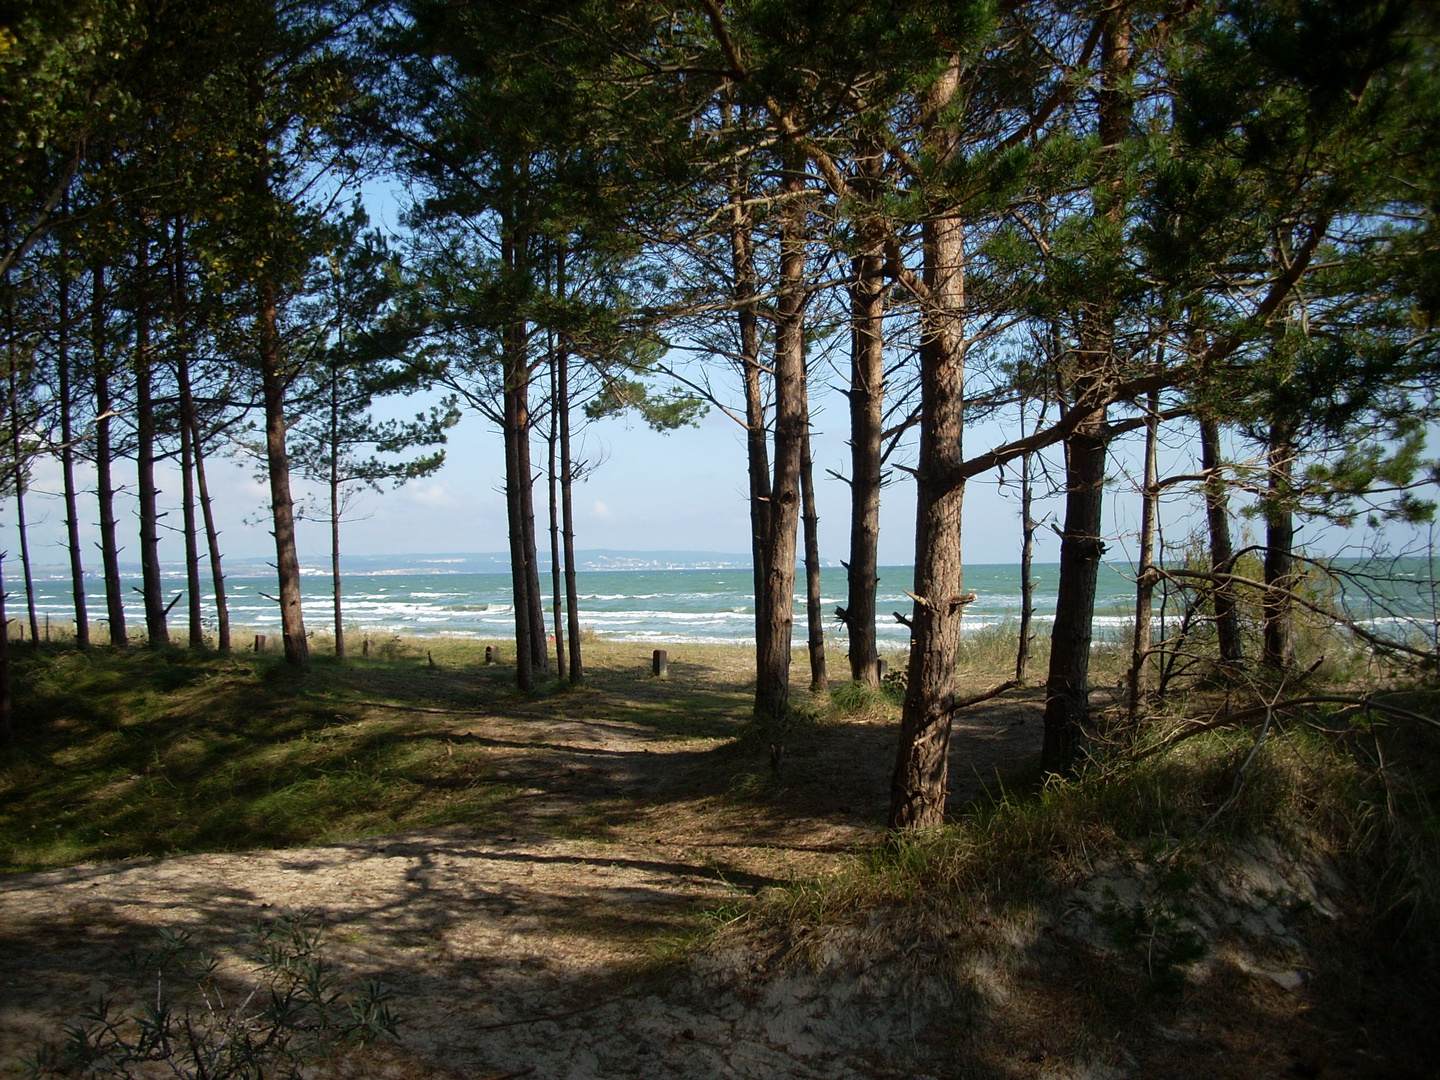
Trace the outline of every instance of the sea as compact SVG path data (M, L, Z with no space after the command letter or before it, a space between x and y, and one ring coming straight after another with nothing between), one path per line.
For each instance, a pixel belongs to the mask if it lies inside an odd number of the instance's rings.
M699 553L632 553L584 552L578 574L580 625L605 638L625 642L753 644L755 603L752 573L742 556ZM485 639L511 638L514 631L511 581L501 556L363 556L348 561L343 581L343 609L347 633L452 636ZM964 588L977 594L964 613L964 632L1017 625L1022 605L1018 564L971 565L964 568ZM1353 611L1359 620L1378 627L1410 623L1428 629L1436 609L1435 579L1421 559L1400 569L1379 603ZM274 572L262 562L235 561L226 574L231 626L263 633L279 625ZM1101 568L1094 628L1097 641L1127 637L1133 618L1135 585L1126 570L1108 565ZM903 565L879 568L877 633L881 644L904 648L910 632L893 614L910 615L913 569ZM74 608L67 568L37 567L34 581L37 617L58 626L71 623ZM307 628L324 633L333 625L332 588L328 567L316 560L302 567L302 594ZM846 635L834 609L845 604L846 570L832 565L820 573L826 635L839 639ZM1044 631L1056 605L1057 564L1033 566L1036 631ZM165 597L178 600L171 614L172 632L185 620L184 577L178 565L165 568ZM5 561L9 619L24 620L24 596L15 559ZM138 567L125 567L127 622L143 628ZM101 581L87 580L87 611L96 635L107 616ZM798 646L807 636L804 591L797 591L794 635ZM206 576L202 599L207 627L213 627L214 593ZM541 576L548 622L552 622L549 568Z

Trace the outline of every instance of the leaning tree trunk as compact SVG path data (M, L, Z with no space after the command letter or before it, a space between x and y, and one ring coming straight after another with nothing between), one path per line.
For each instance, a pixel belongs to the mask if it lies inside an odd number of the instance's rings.
M111 442L111 401L104 312L105 287L103 265L96 264L92 277L92 323L93 373L96 403L95 456L101 554L105 585L110 645L123 647L129 643L123 601L123 585L119 568L119 553L114 505L114 486L112 472L113 454Z
M261 346L261 366L265 421L267 467L271 497L272 522L276 549L282 635L286 660L292 667L304 671L310 667L308 643L303 616L300 570L298 560L286 436L285 396L286 386L279 331L276 288L273 282L266 280L260 284L259 334Z
M1288 595L1295 585L1293 549L1295 530L1291 504L1295 450L1293 431L1288 424L1272 422L1268 452L1268 479L1264 510L1266 525L1266 543L1264 565L1264 581L1268 588L1262 600L1263 632L1263 662L1269 667L1282 671L1293 667L1295 658L1295 638L1293 606Z
M60 402L61 458L67 537L75 615L75 640L77 648L86 649L90 644L90 636L78 515L78 504L74 470L74 435L72 417L72 395L69 347L71 330L70 289L70 276L62 241L60 272L57 287L58 313L57 332L57 377Z
M807 600L808 651L811 671L811 693L822 693L828 690L824 636L820 560L818 544L818 514L815 497L810 434L807 420L802 449L801 479Z
M775 398L774 469L770 492L763 603L757 603L757 637L764 637L764 647L757 649L756 717L775 722L783 718L787 711L793 626L797 528L801 506L800 479L803 444L806 430L805 363L803 333L806 218L804 156L792 143L784 146L785 165L780 187L780 264L775 316L774 390Z
M882 440L884 391L883 324L885 302L883 221L866 221L862 249L852 262L855 281L851 288L851 376L849 392L851 431L851 525L849 559L847 565L847 602L842 616L848 631L851 678L870 686L878 686L877 609L879 516L882 480ZM862 198L877 199L883 157L874 147L857 161L856 185L863 189Z
M1232 574L1234 558L1228 507L1227 487L1221 471L1221 452L1219 426L1215 420L1202 417L1200 423L1202 458L1202 470L1206 476L1204 489L1210 549L1211 571L1217 574ZM1233 589L1228 583L1217 583L1212 594L1219 655L1222 667L1234 669L1243 663L1243 648L1239 625L1238 610Z
M920 367L921 425L916 481L917 510L914 601L910 623L912 637L898 749L891 782L890 828L922 828L943 823L947 793L949 748L964 596L960 542L964 484L955 482L962 455L964 375L964 232L961 218L929 213L922 229L924 295L921 299ZM940 165L952 157L956 144L943 116L958 88L958 58L954 58L927 95L927 147Z
M198 423L192 421L191 432L198 492L206 534L213 583L215 591L217 619L217 648L224 653L231 650L231 641L227 599L217 530L204 465L203 441Z
M1150 656L1152 644L1151 629L1154 587L1156 582L1154 553L1159 502L1157 466L1159 396L1156 391L1149 396L1143 469L1142 501L1136 598L1136 609L1133 633L1131 663L1128 674L1129 692L1129 713L1132 720L1137 717L1142 703L1149 693Z
M156 442L156 421L152 391L153 369L150 338L150 280L147 242L141 241L137 263L137 284L140 291L136 304L135 386L137 443L136 449L142 593L149 649L163 649L170 643L158 550L158 492L155 478Z

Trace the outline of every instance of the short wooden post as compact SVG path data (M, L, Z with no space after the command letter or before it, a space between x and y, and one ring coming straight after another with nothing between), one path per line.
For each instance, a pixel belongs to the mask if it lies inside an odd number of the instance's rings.
M362 656L368 656L370 652L371 643L369 639L364 639L362 642Z
M497 662L496 651L494 647L487 645L485 648L485 666L492 666Z
M45 616L45 640L47 644L51 641L50 627L50 616L47 612Z
M664 678L668 677L668 650L656 649L653 654L652 663L652 668L653 676L657 678Z
M888 661L883 658L877 658L877 681L882 682L886 679L888 670Z
M254 640L254 652L261 653L265 651L266 645L266 635L256 634Z

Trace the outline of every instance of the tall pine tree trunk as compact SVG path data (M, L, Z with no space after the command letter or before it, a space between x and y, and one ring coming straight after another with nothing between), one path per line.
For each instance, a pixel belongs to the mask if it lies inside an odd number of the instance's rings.
M558 380L558 358L553 340L550 345L549 358L551 401L547 445L548 515L552 571L552 612L556 651L557 676L564 678L567 672L566 635L563 622L562 575L560 544L561 529L558 490L558 413L559 403Z
M175 325L176 365L180 410L182 501L182 518L186 564L188 635L189 648L204 648L198 536L195 508L194 448L194 406L189 377L189 344L185 330L186 302L184 277L183 222L177 218L173 226L171 257L172 307Z
M1142 703L1149 693L1149 677L1152 636L1151 628L1155 574L1155 546L1159 498L1157 467L1159 394L1153 391L1149 397L1143 467L1141 524L1140 529L1135 621L1133 630L1131 663L1128 675L1129 689L1129 712L1132 720L1137 716Z
M328 493L330 512L332 593L332 607L335 656L344 660L346 653L343 614L343 587L340 532L342 505L340 464L341 452L339 381L338 367L332 365L330 373L330 388L328 437Z
M57 328L57 376L60 404L62 478L66 520L67 540L75 615L75 640L78 648L85 649L90 646L90 636L78 515L78 504L74 470L74 435L72 417L72 390L70 360L71 315L69 266L62 237L59 275L57 285L58 317Z
M571 452L569 371L569 351L562 347L558 356L557 405L560 429L560 451L562 528L567 622L569 634L569 681L572 686L579 686L584 680L578 605L578 586L575 563L573 511L573 464ZM562 299L564 286L564 263L562 254L557 280Z
M208 551L216 600L217 622L217 648L223 653L231 650L231 641L227 599L217 530L204 465L204 445L198 422L192 422L191 434L199 499L206 533Z
M142 239L137 258L136 284L139 291L136 302L135 358L137 496L139 515L143 602L149 649L163 649L170 644L158 549L158 493L155 477L156 443L156 420L152 393L153 375L150 334L150 295L151 281L148 241Z
M1219 426L1215 420L1203 417L1200 421L1202 456L1202 469L1206 475L1204 490L1212 572L1219 574L1233 573L1233 545L1231 536L1226 482L1221 472L1221 450ZM1217 583L1212 594L1219 655L1222 666L1234 668L1243 663L1243 648L1233 586Z
M9 383L9 405L13 462L12 480L14 488L22 567L32 648L39 648L40 636L29 547L24 495L27 488L20 433L22 425L18 401L18 378L16 368L17 361L13 351L14 331L13 318L9 336L11 344Z
M804 342L803 338L806 219L804 155L789 141L783 148L784 169L780 186L780 264L775 316L774 388L775 398L774 469L770 492L763 603L757 606L757 627L763 627L764 645L757 652L756 716L766 720L781 720L787 712L794 611L797 530L801 508L800 475L806 424Z
M266 278L259 285L260 310L258 315L265 422L267 468L271 499L271 518L275 544L283 643L287 663L300 670L308 670L310 665L308 642L303 616L300 569L298 559L286 437L285 397L286 382L278 322L278 304L275 284Z
M1062 534L1056 610L1053 624L1041 764L1044 773L1068 772L1078 758L1089 718L1089 669L1094 608L1099 566L1106 546L1101 539L1104 478L1108 440L1105 408L1087 414L1066 442L1066 516ZM1131 55L1129 13L1123 2L1102 12L1101 63L1098 122L1101 149L1100 178L1092 195L1096 215L1109 219L1117 235L1123 234L1124 200L1123 165L1117 150L1128 132L1131 114L1126 85ZM1113 359L1116 313L1113 285L1104 284L1081 324L1075 391L1080 398L1106 379Z
M916 477L917 513L912 637L899 743L891 783L890 828L923 828L943 823L948 783L948 762L961 617L964 605L961 551L961 517L965 486L954 482L962 456L965 345L964 232L962 219L942 213L937 206L922 225L923 282L920 341L921 431ZM952 157L956 143L944 116L958 89L958 58L954 58L930 89L925 103L927 151L942 165Z
M1295 585L1293 549L1295 530L1291 504L1295 450L1293 428L1287 423L1272 420L1267 458L1268 478L1264 509L1266 525L1266 544L1264 564L1264 581L1269 588L1262 599L1263 629L1263 661L1267 666L1282 671L1294 666L1295 640L1293 605L1287 594Z
M0 551L0 744L8 744L13 741L12 702L9 651L9 622L5 612L5 597L3 577L3 567L4 553Z
M123 600L123 584L119 569L119 553L114 505L114 488L112 471L110 367L106 346L105 319L105 267L96 263L92 276L92 322L91 326L96 405L95 454L101 554L105 586L110 645L123 647L129 644Z
M822 606L821 567L818 543L818 515L814 487L813 466L807 407L807 422L803 441L801 471L802 503L807 600L808 651L811 671L811 693L825 693L828 689L824 635L824 614Z
M1033 517L1033 454L1026 453L1021 456L1020 474L1022 539L1020 565L1020 590L1019 637L1016 657L1015 680L1023 685L1026 681L1033 640L1034 591L1035 587L1033 572L1034 540L1037 523Z
M762 376L752 216L746 202L748 186L743 164L737 162L730 179L731 221L731 266L746 409L746 443L749 511L752 540L752 576L755 600L757 655L769 652L768 627L760 613L767 609L766 598L770 510L770 474L766 408ZM726 105L725 120L728 125L732 115Z
M882 439L884 392L883 327L885 288L883 269L884 222L866 221L862 251L851 261L855 280L851 288L851 375L849 392L851 463L851 525L844 620L848 631L851 678L870 686L878 685L878 655L876 631L876 603L880 498L882 482ZM857 162L855 183L866 200L877 199L883 158L878 148L872 146Z

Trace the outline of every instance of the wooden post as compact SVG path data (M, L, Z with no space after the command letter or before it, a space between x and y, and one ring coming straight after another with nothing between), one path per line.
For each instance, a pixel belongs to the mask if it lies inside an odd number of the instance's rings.
M883 658L877 658L877 681L882 682L886 679L888 668L888 661Z
M51 641L50 629L50 615L46 612L45 619L45 640L47 644Z
M364 639L362 643L362 655L367 656L369 655L371 643L368 639Z
M256 634L254 640L254 652L261 653L265 651L266 645L266 635Z
M487 645L485 648L485 666L492 666L497 663L496 651L494 647Z
M668 677L668 650L656 649L653 654L652 665L653 676L657 678L664 678Z

